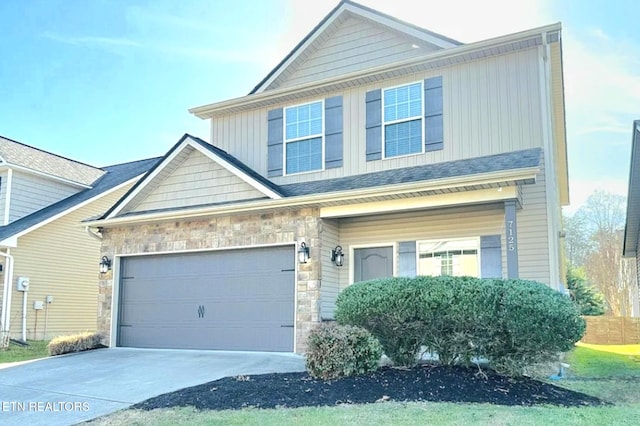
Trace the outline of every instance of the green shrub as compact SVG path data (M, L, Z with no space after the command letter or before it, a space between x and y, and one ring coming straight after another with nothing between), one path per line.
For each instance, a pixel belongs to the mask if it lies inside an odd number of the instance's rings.
M522 374L527 365L556 359L558 353L569 350L584 334L584 323L572 302L561 294L540 283L521 280L499 280L444 276L440 277L392 278L357 283L347 288L338 296L336 318L339 323L357 325L368 330L379 339L387 356L397 365L414 365L417 361L417 351L422 346L438 354L441 363L447 365L455 363L469 364L473 358L487 358L498 371L512 375Z
M51 356L74 352L78 352L102 347L101 341L103 337L101 333L91 332L86 332L73 335L59 336L56 337L51 340L48 345L48 351Z
M359 327L333 324L321 326L311 331L308 340L308 351L306 355L306 364L307 370L311 376L325 380L361 374L376 370L382 354L382 349L378 341L367 331Z

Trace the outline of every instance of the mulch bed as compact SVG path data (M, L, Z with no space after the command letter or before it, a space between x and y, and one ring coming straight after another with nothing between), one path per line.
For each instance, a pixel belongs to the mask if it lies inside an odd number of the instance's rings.
M427 365L410 369L382 368L373 374L327 381L313 379L306 373L285 373L230 377L158 396L137 404L133 408L147 410L180 406L189 406L204 410L240 409L250 407L262 408L320 406L333 406L343 404L357 404L390 401L412 401L486 403L513 406L529 406L543 404L562 406L584 406L603 405L607 403L596 398L529 378L512 379L485 370L486 378L479 374L477 369L457 367L444 367Z

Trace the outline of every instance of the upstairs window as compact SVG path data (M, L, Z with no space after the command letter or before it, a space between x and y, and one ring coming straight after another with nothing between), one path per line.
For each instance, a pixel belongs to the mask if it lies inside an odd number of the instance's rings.
M322 170L323 166L323 101L291 107L285 109L285 156L286 174L293 174L318 170Z
M421 82L383 90L383 116L384 158L393 157L423 152L423 94L423 87Z
M438 276L442 275L457 276L480 276L479 247L479 239L450 240L422 241L418 243L418 275Z

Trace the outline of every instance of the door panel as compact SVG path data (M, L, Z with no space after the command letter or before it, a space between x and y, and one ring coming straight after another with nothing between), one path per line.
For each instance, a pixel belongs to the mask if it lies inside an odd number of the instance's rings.
M354 250L354 282L366 281L371 279L393 277L393 247L388 247L360 248Z

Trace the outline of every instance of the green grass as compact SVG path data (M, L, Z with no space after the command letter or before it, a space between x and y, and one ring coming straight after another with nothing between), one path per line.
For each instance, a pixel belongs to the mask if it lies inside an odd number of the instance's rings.
M28 341L29 345L25 347L12 343L9 346L8 350L0 350L0 364L22 361L46 357L49 356L47 348L48 341Z
M406 403L390 402L360 405L348 405L333 407L313 407L290 409L261 410L257 409L214 411L198 411L192 408L177 408L148 411L127 410L90 422L99 425L265 425L280 426L284 424L319 425L339 425L343 424L364 425L462 425L521 426L550 424L575 425L637 425L640 417L640 362L629 356L610 353L578 347L568 355L567 360L571 365L572 379L552 382L556 385L601 398L614 404L610 406L565 408L552 406L522 407L509 407L487 404L424 403Z
M625 355L600 351L583 347L576 347L567 357L567 361L571 366L571 373L578 377L593 378L622 377L640 377L640 356L632 355Z

